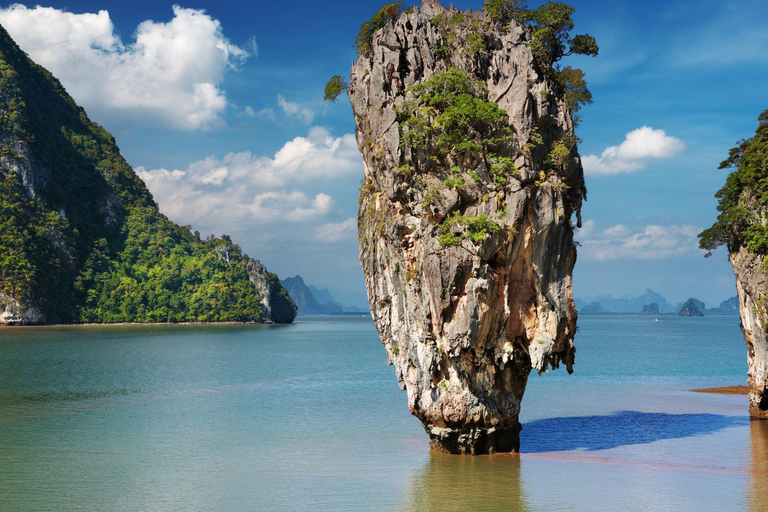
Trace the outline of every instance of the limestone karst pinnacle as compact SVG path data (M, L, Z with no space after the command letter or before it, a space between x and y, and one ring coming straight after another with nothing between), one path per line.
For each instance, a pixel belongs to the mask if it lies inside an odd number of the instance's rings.
M454 453L506 452L519 450L519 412L529 373L564 365L572 371L577 314L571 292L571 276L576 257L572 220L578 217L584 194L583 171L575 145L572 119L561 90L540 70L529 47L530 29L514 24L503 30L481 13L468 14L441 6L436 0L423 0L421 10L409 10L374 34L371 51L362 53L352 67L349 94L355 116L357 141L366 167L359 202L359 246L372 315L401 387L407 392L409 410L423 422L433 448ZM451 116L469 104L493 113L496 104L503 111L501 126L463 121L442 131L440 113ZM467 141L445 141L456 131L466 134ZM436 107L446 97L457 103ZM454 87L457 82L465 89L461 96ZM494 136L493 151L485 151Z

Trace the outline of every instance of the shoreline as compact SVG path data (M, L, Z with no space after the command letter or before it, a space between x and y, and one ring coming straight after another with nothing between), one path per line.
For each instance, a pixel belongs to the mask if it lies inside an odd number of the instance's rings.
M751 390L748 386L742 385L738 385L736 386L729 386L709 388L695 389L690 390L690 391L698 393L723 394L726 395L748 395Z

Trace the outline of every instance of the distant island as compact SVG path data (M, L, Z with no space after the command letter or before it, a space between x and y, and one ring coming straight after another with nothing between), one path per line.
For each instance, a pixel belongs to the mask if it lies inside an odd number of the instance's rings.
M362 293L358 294L346 293L348 299L356 302L352 305L345 305L334 299L330 290L326 289L321 289L313 285L307 285L299 275L281 280L281 284L287 291L289 295L296 305L298 314L307 315L334 315L349 314L366 315L370 314L368 307L361 305L367 302L367 297Z
M690 298L683 303L679 303L673 306L661 295L650 289L646 289L642 295L636 296L630 295L615 299L612 295L601 295L585 299L574 298L579 315L655 315L704 316L739 316L739 304L738 297L734 296L720 303L719 307L707 309L705 303L695 298Z

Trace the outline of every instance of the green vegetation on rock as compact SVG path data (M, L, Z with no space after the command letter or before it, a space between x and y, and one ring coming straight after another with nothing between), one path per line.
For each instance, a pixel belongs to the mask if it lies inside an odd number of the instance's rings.
M720 164L720 169L732 169L724 186L715 194L719 201L717 208L720 213L715 224L699 235L701 248L708 251L708 256L719 246L726 246L729 252L734 253L744 246L753 253L763 256L768 256L768 109L758 117L759 124L754 137L739 142L738 146L730 150L729 157Z
M459 212L455 212L446 218L440 226L442 234L438 239L439 243L444 246L460 245L462 240L466 239L471 241L476 244L482 242L488 235L492 231L500 229L499 224L494 221L487 215L480 215L476 217L469 217L461 216Z
M371 53L372 49L372 39L375 32L386 25L389 22L397 19L403 11L403 2L397 2L385 5L376 12L369 21L365 23L361 26L359 34L356 39L355 46L358 55L367 55Z
M401 140L402 145L436 154L442 165L448 165L448 159L459 162L470 153L477 153L487 160L497 158L504 144L511 140L512 133L507 112L487 100L487 92L484 85L475 81L466 73L456 68L451 68L446 72L435 75L425 82L408 87L406 101L398 113L398 118L404 130Z
M112 135L91 120L50 73L32 62L0 27L0 259L0 292L25 306L36 306L50 322L100 322L265 321L261 301L265 293L275 300L271 308L274 321L292 322L295 310L287 295L281 299L280 287L258 291L247 270L252 263L228 237L201 239L187 227L179 227L160 213L148 189L123 158ZM263 272L259 277L270 283L278 282L276 276Z
M325 87L324 94L324 100L335 102L341 94L348 90L349 86L346 80L341 75L334 75L328 82Z

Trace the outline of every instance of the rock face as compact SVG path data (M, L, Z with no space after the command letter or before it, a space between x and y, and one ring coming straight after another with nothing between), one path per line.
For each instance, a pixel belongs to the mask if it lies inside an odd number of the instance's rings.
M735 271L737 289L740 305L741 328L747 344L748 352L748 383L751 389L749 396L749 404L750 413L753 417L768 418L768 331L768 313L765 305L768 295L768 276L762 266L765 257L755 255L743 247L736 252L731 253L730 259Z
M22 306L17 300L1 292L0 293L0 325L31 325L45 323L45 317L36 307L31 305L26 307Z
M297 313L297 307L285 289L281 285L278 276L268 271L266 267L259 261L251 258L246 258L245 267L251 282L253 283L259 294L261 306L264 316L265 322L282 323L292 323Z
M409 409L422 421L433 448L454 453L512 452L519 449L519 412L529 373L558 367L562 363L572 372L577 314L572 296L571 277L576 257L571 216L579 213L584 192L582 167L574 145L569 147L558 173L546 172L545 161L558 140L572 132L573 125L563 97L538 69L528 45L530 30L514 24L508 31L497 29L481 13L465 13L467 23L454 25L449 38L434 18L455 16L459 11L425 0L421 10L407 12L373 35L373 51L353 64L349 93L356 120L356 136L365 164L365 177L360 196L358 244L373 318L401 388L407 391ZM488 99L506 112L513 136L501 153L513 161L516 171L506 180L495 180L488 162L470 152L458 157L410 148L401 141L407 130L400 116L412 85L422 83L455 67L486 87ZM472 31L466 25L481 26L485 50L471 55L466 49ZM449 244L442 239L454 225L468 230ZM473 220L482 219L488 229L472 232ZM455 224L445 223L453 215L462 216ZM462 184L449 186L448 180L459 178Z

